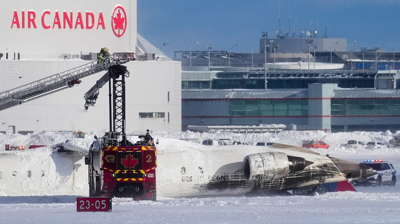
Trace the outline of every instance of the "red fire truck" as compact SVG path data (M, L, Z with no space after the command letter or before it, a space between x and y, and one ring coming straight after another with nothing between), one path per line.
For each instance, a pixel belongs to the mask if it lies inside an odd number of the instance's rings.
M157 159L156 148L148 129L146 135L139 136L140 140L134 143L127 140L125 132L125 77L129 77L129 72L124 65L111 65L108 71L85 95L85 109L95 104L100 88L110 81L109 90L110 118L110 131L100 138L96 137L89 150L89 154L85 158L85 162L88 166L89 198L77 198L77 211L111 211L112 207L111 199L114 197L128 197L137 200L151 200L155 201L157 193L156 186L156 175Z

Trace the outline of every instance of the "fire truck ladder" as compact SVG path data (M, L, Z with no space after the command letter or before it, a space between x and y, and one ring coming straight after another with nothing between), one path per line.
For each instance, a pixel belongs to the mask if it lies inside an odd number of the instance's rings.
M108 134L109 141L105 144L115 146L119 144L116 140L118 136L122 135L122 145L126 145L125 122L125 81L125 77L129 77L129 72L125 66L117 64L109 67L108 72L103 75L89 91L85 93L84 97L85 101L85 105L84 106L86 110L91 106L94 106L98 97L100 88L102 88L108 81L109 85L109 108L110 130Z
M54 75L38 80L4 92L0 92L0 111L45 96L73 86L80 83L82 78L104 71L108 71L109 67L116 65L120 65L135 60L134 53L126 52L113 53L112 57L104 63L99 63L95 61L89 63Z

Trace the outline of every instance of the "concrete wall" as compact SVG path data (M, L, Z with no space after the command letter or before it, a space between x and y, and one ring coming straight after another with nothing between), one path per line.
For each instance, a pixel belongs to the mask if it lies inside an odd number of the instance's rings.
M182 103L182 116L229 116L229 100L184 100Z
M137 0L81 0L59 1L39 0L20 0L16 1L0 1L0 13L3 17L0 21L0 53L4 53L3 60L6 52L12 55L16 52L20 53L22 59L45 58L62 58L66 55L75 54L80 54L80 52L98 52L101 47L108 47L112 52L121 51L135 51L137 36ZM64 11L70 18L72 12L72 28L70 28L68 21L65 16L65 28L64 25ZM112 18L116 18L120 19L122 29L120 29Z
M309 112L308 123L309 129L314 130L322 130L331 131L331 98L333 94L335 88L337 88L337 84L308 84L308 95L309 97L308 102L308 106Z
M140 62L136 61L125 64L130 72L130 77L126 79L126 98L127 102L126 109L127 116L126 132L139 131L143 132L147 129L175 132L181 130L181 76L180 63L171 61L148 61ZM90 107L88 111L84 111L84 103L83 96L105 72L101 72L83 79L80 85L23 104L0 112L0 131L6 131L9 126L15 126L16 132L23 131L32 131L36 133L45 130L73 130L96 131L109 129L108 100L108 84L102 88L95 107ZM88 61L76 60L38 61L10 61L0 60L0 92L25 84L86 63ZM165 112L165 118L139 118L139 112ZM168 113L171 115L168 123ZM168 102L168 91L170 98Z

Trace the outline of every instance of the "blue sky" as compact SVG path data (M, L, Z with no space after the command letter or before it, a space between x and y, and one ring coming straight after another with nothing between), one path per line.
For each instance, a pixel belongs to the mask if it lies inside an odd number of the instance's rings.
M294 25L297 35L302 31L317 29L319 35L324 35L326 26L328 37L346 38L348 45L353 40L357 41L355 47L359 51L361 47L379 47L386 51L400 51L400 1L396 0L268 0L138 0L138 32L158 48L165 43L169 44L162 49L168 56L173 57L174 51L189 50L189 45L195 50L206 50L205 45L212 46L212 50L226 50L237 44L240 45L233 48L231 52L251 52L253 45L254 52L258 52L260 39L263 31L268 31L271 36L276 37L275 33L279 28L279 17L281 30L287 32L290 18L292 33ZM199 42L198 46L194 42Z

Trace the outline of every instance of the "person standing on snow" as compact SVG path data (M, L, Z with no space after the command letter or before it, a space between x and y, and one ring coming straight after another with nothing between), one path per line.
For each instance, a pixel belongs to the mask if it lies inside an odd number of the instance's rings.
M147 132L144 138L146 142L150 144L151 145L153 145L153 139L151 135L150 136L149 131L147 128Z

